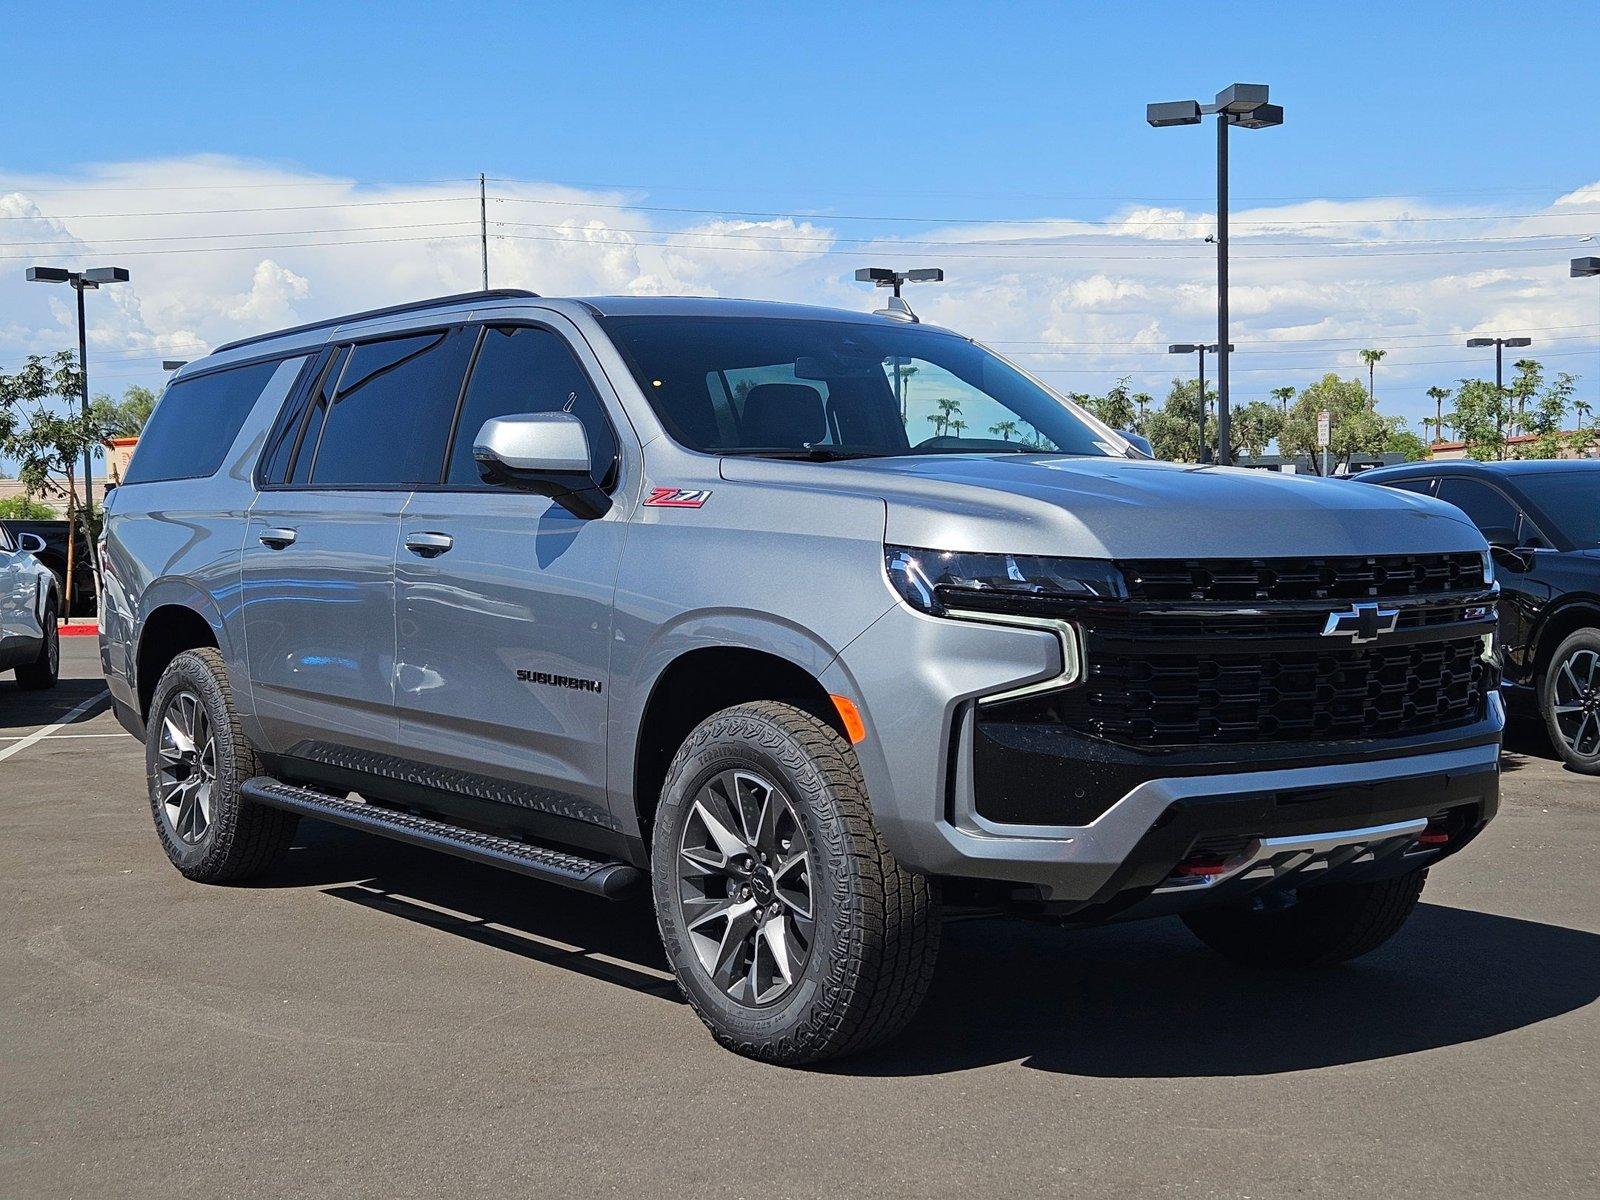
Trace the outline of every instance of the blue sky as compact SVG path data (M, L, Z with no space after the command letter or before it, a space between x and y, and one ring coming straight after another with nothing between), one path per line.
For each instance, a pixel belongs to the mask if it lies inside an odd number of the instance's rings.
M1582 233L1600 233L1600 74L1595 3L1182 5L775 5L153 4L82 8L27 3L8 6L10 107L0 172L17 254L84 262L128 255L134 286L95 298L102 385L159 380L155 359L195 353L228 335L475 282L466 185L423 182L493 175L496 280L552 291L701 291L862 304L848 271L868 260L946 264L952 282L925 302L936 318L1002 344L1066 390L1101 390L1122 373L1154 392L1173 374L1160 347L1206 335L1214 140L1211 128L1151 131L1141 119L1146 101L1208 96L1234 79L1269 83L1287 115L1283 128L1234 135L1234 208L1261 241L1259 263L1242 235L1235 270L1239 341L1235 395L1353 367L1357 344L1393 345L1379 393L1411 419L1425 412L1424 387L1476 371L1458 338L1464 330L1532 331L1549 367L1583 373L1586 396L1600 388L1600 301L1563 277ZM64 305L7 279L21 261L0 264L0 368L53 344L69 326ZM394 228L384 246L330 245L335 227L357 242L378 222ZM987 257L972 244L1026 238ZM228 216L217 209L284 209Z

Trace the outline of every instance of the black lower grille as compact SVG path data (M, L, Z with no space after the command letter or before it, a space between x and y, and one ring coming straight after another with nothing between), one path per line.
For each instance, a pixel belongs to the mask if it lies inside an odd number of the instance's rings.
M1118 563L1132 600L1203 602L1315 601L1413 597L1426 594L1478 590L1484 586L1484 559L1476 552L1437 554L1234 559L1202 559L1126 560Z
M1408 644L1332 647L1304 651L1215 653L1209 655L1146 653L1136 658L1095 654L1091 645L1085 682L1049 699L1053 717L1078 731L1123 742L1154 746L1299 740L1332 740L1420 734L1469 724L1483 717L1488 679L1478 634L1456 638Z

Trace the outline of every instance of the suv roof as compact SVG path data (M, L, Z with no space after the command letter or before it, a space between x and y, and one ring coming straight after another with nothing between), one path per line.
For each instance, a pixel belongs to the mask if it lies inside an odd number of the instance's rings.
M1469 459L1452 459L1400 464L1367 470L1354 477L1363 481L1381 483L1394 479L1450 473L1491 476L1535 474L1557 471L1586 470L1600 470L1600 460L1583 459L1513 460L1494 462L1485 462Z

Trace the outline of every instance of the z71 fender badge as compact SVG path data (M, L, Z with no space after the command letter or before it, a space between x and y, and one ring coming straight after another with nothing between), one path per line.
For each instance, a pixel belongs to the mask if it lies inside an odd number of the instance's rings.
M687 490L672 488L659 487L652 489L650 494L643 502L644 506L678 508L701 508L711 495L710 489Z

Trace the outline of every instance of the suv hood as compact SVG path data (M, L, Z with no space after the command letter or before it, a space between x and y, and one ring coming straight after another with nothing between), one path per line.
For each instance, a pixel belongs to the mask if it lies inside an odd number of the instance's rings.
M723 474L728 479L809 484L825 490L858 490L881 497L887 503L887 542L928 548L1105 558L1156 557L1273 557L1484 550L1483 537L1455 507L1408 492L1250 469L1187 466L1144 460L1023 455L933 455L814 464L751 459L723 459Z

